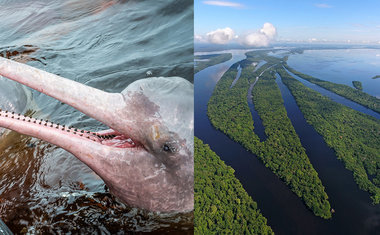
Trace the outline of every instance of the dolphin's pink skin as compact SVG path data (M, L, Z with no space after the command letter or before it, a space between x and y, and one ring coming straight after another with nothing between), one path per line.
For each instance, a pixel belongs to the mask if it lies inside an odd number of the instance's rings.
M113 194L129 205L152 211L169 212L185 212L193 210L194 193L193 188L194 179L193 126L193 84L180 77L142 79L130 84L122 93L108 93L11 60L0 58L0 75L16 81L57 99L73 107L107 125L111 129L96 133L70 128L43 120L38 120L2 110L0 114L0 126L9 129L44 140L61 147L70 152L96 172L105 182Z

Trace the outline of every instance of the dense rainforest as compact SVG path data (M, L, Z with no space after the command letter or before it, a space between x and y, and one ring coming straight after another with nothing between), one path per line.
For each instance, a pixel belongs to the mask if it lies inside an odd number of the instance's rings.
M335 93L346 98L371 109L379 113L380 113L380 100L375 97L368 94L358 89L356 89L346 85L333 83L331 82L322 80L302 73L292 68L285 62L283 62L284 67L289 71L303 79L322 87Z
M232 58L232 54L230 53L222 53L224 54L220 54L202 55L197 55L193 58L197 61L195 61L194 74L210 66L211 66L222 63L231 59Z
M267 168L268 167L290 187L293 192L297 194L314 213L314 214L323 218L331 218L330 206L327 195L321 181L306 154L286 112L280 91L275 82L275 76L271 69L274 65L280 63L282 59L266 56L264 51L258 52L247 53L247 59L233 65L222 77L217 84L208 104L208 115L211 122L214 126L242 145L260 158ZM248 89L250 85L260 73L261 75L252 92L254 105L262 120L267 138L264 142L260 142L259 138L254 132L254 125L247 101ZM240 64L242 68L241 76L234 86L230 88L232 82L235 78L237 73L237 68ZM252 63L263 60L268 61L255 72Z
M363 90L362 83L359 81L352 81L353 86L357 89L362 91Z
M297 104L308 122L315 128L317 132L323 136L326 143L335 150L337 157L343 161L346 168L352 171L355 180L361 189L369 192L374 203L378 204L380 200L380 121L374 118L351 109L343 105L334 102L328 98L313 90L304 86L303 84L292 77L286 72L284 68L280 67L276 70L281 77L283 82L289 89L296 100Z
M195 157L194 161L195 173L195 183L194 187L195 197L195 219L194 224L195 234L273 234L272 230L267 224L267 220L260 212L257 205L244 189L239 181L235 177L233 169L225 164L210 148L199 139L195 137Z

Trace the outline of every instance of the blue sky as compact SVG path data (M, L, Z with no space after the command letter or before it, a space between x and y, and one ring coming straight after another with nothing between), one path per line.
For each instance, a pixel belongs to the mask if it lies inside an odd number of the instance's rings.
M229 27L233 32L232 38L229 42L235 41L250 32L256 32L262 28L264 23L270 23L276 28L276 35L271 41L281 41L285 40L294 41L340 41L338 42L380 43L380 0L346 1L336 1L331 0L321 1L293 0L241 0L213 1L195 0L194 4L195 20L195 32L196 38L202 37L202 40L207 40L206 34L212 31Z

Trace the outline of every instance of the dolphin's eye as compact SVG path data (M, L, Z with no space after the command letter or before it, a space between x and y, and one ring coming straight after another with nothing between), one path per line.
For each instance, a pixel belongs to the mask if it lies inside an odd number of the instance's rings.
M162 150L168 153L175 153L177 150L176 146L175 148L176 145L172 143L166 143L162 146Z
M170 145L164 144L163 146L163 150L166 152L172 152L172 149L168 146Z

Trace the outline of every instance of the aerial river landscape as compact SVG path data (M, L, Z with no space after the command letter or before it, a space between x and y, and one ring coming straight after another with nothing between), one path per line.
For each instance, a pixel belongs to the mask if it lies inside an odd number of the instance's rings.
M246 88L248 92L247 101L254 124L254 131L262 143L267 138L262 121L251 98L251 91L255 92L254 86L255 82L260 82L261 74L275 76L275 84L279 88L287 115L311 163L323 185L331 208L331 218L324 219L315 215L284 181L274 174L256 155L213 126L208 115L208 104L216 86L225 73L241 67L249 67L246 62L246 50L230 50L232 51L214 52L209 54L226 53L232 53L232 59L209 67L195 74L195 120L196 124L195 135L205 143L228 165L235 169L235 174L249 195L253 198L261 212L268 219L268 224L276 234L375 234L380 228L380 204L374 205L369 193L360 189L354 179L352 171L348 170L343 162L337 158L336 153L332 147L328 145L323 136L307 121L296 100L286 84L292 84L275 71L283 71L300 81L305 85L334 101L355 110L355 115L368 119L372 122L378 123L380 119L379 113L307 81L285 69L281 70L279 64L272 56L282 57L287 54L286 50L278 50L282 55L277 56L276 50L270 52L262 58L274 62L261 70L258 78L252 74L261 68L253 69ZM323 80L352 86L350 81L357 80L362 82L364 92L376 97L380 88L380 81L372 78L380 68L377 66L379 50L358 49L359 55L367 59L349 69L353 70L371 67L371 71L360 77L351 75L345 82L334 81L334 71L327 79L327 74L312 72L308 63L313 60L314 64L323 58L331 62L330 67L341 69L340 73L345 73L344 66L350 60L347 51L337 50L331 50L327 56L318 50L311 50L304 54L289 54L288 63L290 67ZM346 55L346 60L337 59L335 63L328 58L342 54ZM240 80L236 77L233 84L238 85ZM265 67L262 62L252 64ZM375 176L369 174L368 178L372 181ZM239 71L236 75L250 74ZM254 50L249 56L254 57ZM302 60L302 56L307 57L307 60Z

